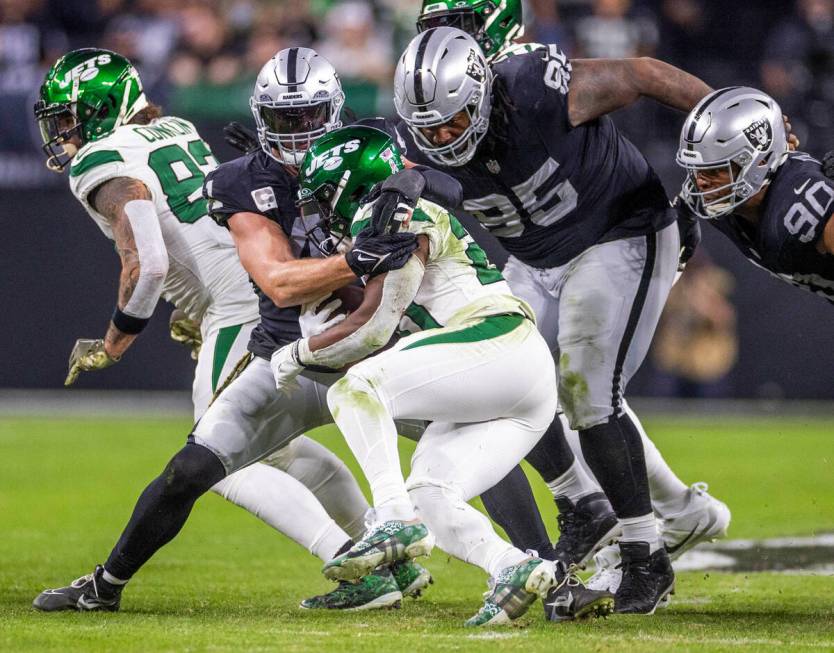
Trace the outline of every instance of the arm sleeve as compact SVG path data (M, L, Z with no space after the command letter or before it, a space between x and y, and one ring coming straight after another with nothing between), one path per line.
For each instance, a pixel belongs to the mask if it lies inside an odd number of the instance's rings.
M164 281L168 271L169 261L156 210L153 203L148 200L131 200L125 204L124 211L130 223L137 249L139 260L139 277L132 294L123 310L125 314L138 318L145 319L151 316L162 293Z
M412 256L403 268L389 272L385 276L380 304L369 320L350 335L327 347L311 352L307 338L299 342L299 359L303 364L321 366L333 369L339 369L350 363L364 358L386 345L396 329L404 313L418 292L424 273L423 263L416 256Z
M425 179L425 187L422 194L424 198L451 210L457 208L463 202L463 188L459 181L453 177L445 173L423 165L417 165L413 169L419 171Z

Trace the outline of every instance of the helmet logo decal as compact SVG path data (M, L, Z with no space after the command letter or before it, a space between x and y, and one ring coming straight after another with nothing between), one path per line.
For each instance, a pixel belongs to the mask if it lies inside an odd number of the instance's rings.
M102 54L91 58L74 67L67 72L59 83L59 87L66 88L75 78L82 82L86 82L91 80L97 76L99 72L98 66L108 65L111 61L111 56L108 54Z
M352 139L343 144L339 144L334 147L329 149L314 157L306 170L304 171L307 176L311 175L320 168L329 171L337 169L343 162L342 154L346 154L354 152L358 150L360 146L360 140L356 139Z
M474 49L470 49L469 55L467 61L467 65L466 74L478 83L483 83L485 76L484 68L479 58L478 54Z
M393 175L400 170L399 169L395 160L394 152L392 148L388 147L380 153L380 158L384 161L388 163Z
M769 149L773 140L772 128L770 122L765 118L761 118L743 130L744 135L751 145L760 151L765 151Z

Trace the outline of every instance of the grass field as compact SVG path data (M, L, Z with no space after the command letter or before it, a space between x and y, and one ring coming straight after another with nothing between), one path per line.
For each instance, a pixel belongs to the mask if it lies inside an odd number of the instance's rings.
M303 612L296 607L300 598L329 589L315 558L213 494L201 499L181 535L150 561L125 592L122 612L115 614L38 614L29 605L40 589L65 584L105 559L143 486L159 472L190 426L186 420L70 420L0 419L0 456L4 462L0 490L0 651L88 650L133 651L359 651L512 650L673 651L813 649L834 651L834 576L681 572L673 606L651 618L618 616L590 623L547 624L537 606L513 627L472 632L460 624L479 607L485 575L436 551L427 564L438 581L420 601L406 601L400 611L342 614ZM732 538L750 538L834 532L834 422L808 419L770 420L708 418L696 420L646 420L666 458L687 482L702 480L733 509ZM356 467L336 433L323 428L319 438ZM535 485L555 537L555 512L541 483Z

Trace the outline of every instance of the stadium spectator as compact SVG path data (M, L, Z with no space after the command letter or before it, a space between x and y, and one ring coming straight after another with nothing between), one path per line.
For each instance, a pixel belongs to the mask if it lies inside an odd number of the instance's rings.
M575 28L576 38L576 56L596 58L621 58L650 55L654 53L659 37L656 23L653 17L648 14L630 12L632 0L594 0L592 15L579 20Z
M831 109L834 98L834 0L797 0L795 16L777 25L767 39L761 70L763 88L779 102L783 110L791 116L800 140L808 143L812 141L816 152L822 152L834 146L834 114Z
M548 44L557 43L568 56L573 56L574 50L573 40L567 27L560 19L558 4L556 0L530 0L530 11L525 21L526 25L524 41Z

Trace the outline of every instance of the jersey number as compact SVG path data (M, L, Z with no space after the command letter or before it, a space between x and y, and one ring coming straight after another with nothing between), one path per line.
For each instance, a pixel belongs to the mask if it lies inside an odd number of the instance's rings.
M450 222L451 230L454 236L467 244L465 254L470 261L476 273L478 279L482 285L486 285L503 280L503 276L494 264L490 263L484 251L474 240L455 216L450 215Z
M157 176L172 212L179 221L185 223L193 223L207 214L207 202L202 196L202 188L205 175L201 167L209 166L214 167L217 163L206 143L199 139L188 142L187 151L177 144L168 145L153 151L149 157L149 166Z
M809 243L815 240L820 218L826 218L829 214L829 208L834 200L834 191L824 181L820 180L805 190L804 201L798 201L791 206L784 218L785 228L793 235L798 235L798 239L804 243Z
M507 195L493 194L474 200L466 200L463 204L465 210L473 214L483 226L499 238L512 238L521 236L527 224L531 223L541 226L550 226L570 213L577 207L578 195L568 178L558 182L560 164L549 157L543 164L528 180L512 187Z

